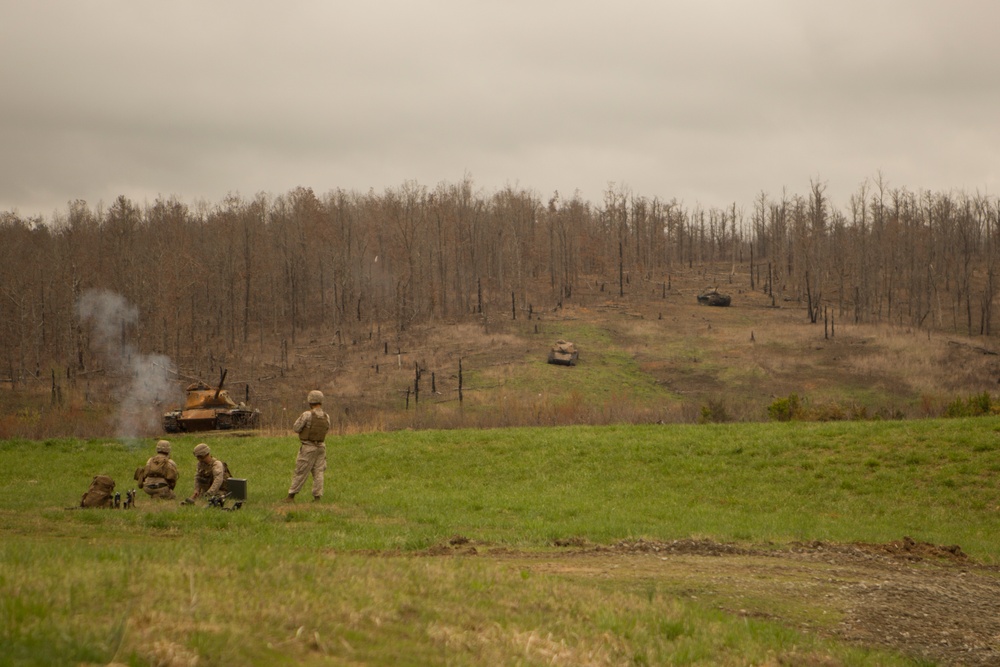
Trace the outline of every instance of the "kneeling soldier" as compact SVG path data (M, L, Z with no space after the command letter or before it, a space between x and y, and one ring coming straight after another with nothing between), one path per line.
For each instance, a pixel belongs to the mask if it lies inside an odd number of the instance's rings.
M186 504L193 504L196 499L202 496L211 499L217 496L223 492L223 484L230 476L228 468L224 462L212 456L208 445L200 442L193 450L194 455L198 460L195 482L194 494L182 502Z
M176 463L170 458L171 446L167 440L159 440L156 445L156 453L153 457L149 458L144 466L136 470L134 478L138 483L138 487L153 498L162 499L175 499L174 489L179 475Z

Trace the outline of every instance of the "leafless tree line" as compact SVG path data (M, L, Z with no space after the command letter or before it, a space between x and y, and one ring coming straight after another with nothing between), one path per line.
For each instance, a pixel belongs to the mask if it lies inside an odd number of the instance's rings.
M58 369L82 374L98 365L78 304L88 289L117 294L134 307L138 317L121 323L120 338L144 353L163 354L180 361L212 350L233 356L250 344L291 344L318 331L345 345L378 331L403 331L417 323L530 312L533 307L563 304L584 282L612 285L607 297L638 293L642 286L668 285L670 274L702 265L729 266L776 299L801 301L814 322L821 306L855 322L886 322L992 336L992 306L1000 256L1000 202L988 196L889 189L880 178L861 185L844 211L830 206L823 183L813 183L806 195L759 196L750 208L705 209L644 197L611 185L600 204L554 195L545 203L534 192L507 187L492 194L477 190L470 179L431 188L410 182L380 193L334 190L321 197L302 187L278 196L229 197L217 204L188 205L172 197L140 205L121 195L107 208L76 201L50 220L0 213L0 372L13 383Z

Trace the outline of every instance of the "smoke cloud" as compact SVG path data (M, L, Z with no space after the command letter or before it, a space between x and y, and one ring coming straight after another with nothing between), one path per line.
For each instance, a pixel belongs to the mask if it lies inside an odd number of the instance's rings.
M178 403L182 401L180 390L169 377L177 371L171 359L165 355L140 353L128 339L129 330L140 322L138 309L119 294L107 290L91 289L82 294L77 304L77 312L80 318L90 329L92 350L101 360L109 373L123 376L124 380L115 392L118 408L114 418L115 435L124 440L136 440L142 436L160 431L163 406L167 403Z

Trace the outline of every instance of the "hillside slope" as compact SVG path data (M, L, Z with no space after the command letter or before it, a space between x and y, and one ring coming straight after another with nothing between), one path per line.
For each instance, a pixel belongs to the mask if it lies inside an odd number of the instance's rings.
M749 277L692 270L658 282L632 283L621 297L617 287L590 281L562 304L534 306L526 311L474 313L459 321L427 324L397 333L374 326L363 340L344 340L337 331L314 331L293 341L278 337L221 354L207 347L204 357L175 360L177 373L148 363L172 389L141 400L144 379L137 374L114 377L98 368L62 381L57 370L39 372L36 384L3 387L0 397L0 437L102 436L137 437L159 433L161 413L181 401L181 389L194 378L215 381L226 367L230 395L261 409L264 432L285 432L301 409L308 389L321 388L340 433L380 429L636 422L758 421L793 412L806 419L911 418L942 415L949 404L994 390L1000 377L1000 361L991 340L903 327L857 324L828 307L813 324L803 302L775 300L760 290L749 290ZM559 366L546 363L549 347L559 338L575 342L581 354L576 366ZM699 305L696 295L709 286L732 295L729 308Z

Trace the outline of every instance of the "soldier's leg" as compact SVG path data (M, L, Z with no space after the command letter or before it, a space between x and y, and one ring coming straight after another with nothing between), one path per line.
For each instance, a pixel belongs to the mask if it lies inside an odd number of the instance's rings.
M288 493L292 496L298 493L304 484L314 462L317 448L307 445L300 445L299 453L297 458L292 480Z
M318 454L312 470L313 478L313 482L312 491L314 499L320 499L323 495L326 464L326 456L325 447L321 447Z

